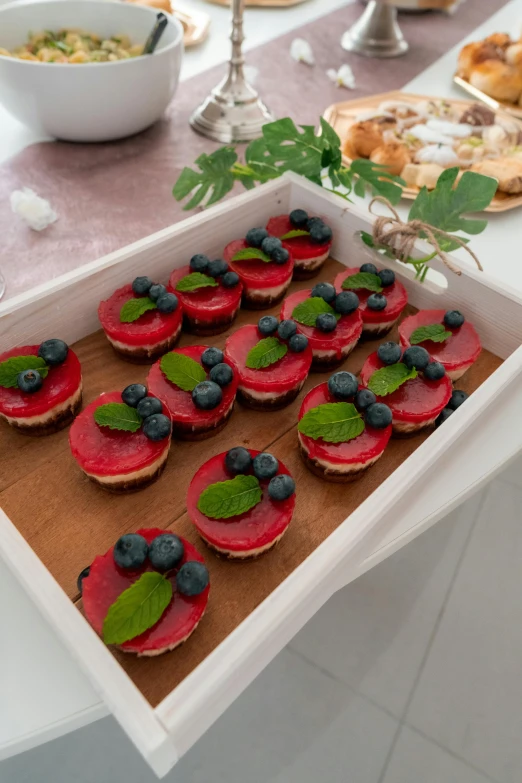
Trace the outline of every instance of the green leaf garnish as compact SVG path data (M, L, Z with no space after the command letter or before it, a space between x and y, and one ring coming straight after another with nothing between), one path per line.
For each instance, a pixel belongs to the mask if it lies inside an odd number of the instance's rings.
M368 388L376 395L380 397L388 395L395 391L404 383L409 380L416 378L418 374L416 368L409 369L404 363L400 362L382 368L373 373L369 379L368 384Z
M236 261L257 259L261 260L266 263L271 262L271 258L261 250L257 248L247 247L235 253L231 260L232 262Z
M111 429L133 432L139 431L142 421L136 409L124 403L119 403L114 402L101 405L94 410L94 419L99 426L105 426Z
M132 585L119 595L115 602L110 606L103 623L103 638L106 644L122 644L138 636L154 626L160 619L171 601L173 590L171 581L161 573L154 571L144 572Z
M260 340L248 353L246 359L246 367L250 369L260 369L265 368L275 363L285 356L288 350L287 345L274 336L270 336Z
M49 373L49 368L43 359L37 356L29 355L24 356L14 356L0 363L0 387L9 388L16 388L18 375L25 370L37 370L43 379Z
M173 189L173 195L176 200L181 200L193 193L191 198L184 209L191 209L199 205L208 194L210 194L206 204L210 205L220 200L233 188L236 178L231 170L237 159L237 155L233 147L225 146L208 155L203 153L196 159L195 164L199 168L199 172L186 167L182 171Z
M205 287L217 287L218 283L214 278L199 272L194 272L185 276L179 280L176 286L176 291L183 292L190 292Z
M373 196L381 196L388 199L392 204L397 203L402 194L402 189L407 184L399 177L391 174L387 166L374 163L372 161L360 158L352 161L350 168L350 173L355 176L354 191L357 196L364 197L367 188Z
M365 424L361 414L352 403L338 402L323 404L309 410L299 422L298 427L299 432L315 440L320 439L329 443L337 443L349 441L359 436L365 430Z
M280 237L281 240L286 240L306 236L310 236L310 232L305 230L299 229L292 229Z
M137 320L146 312L157 308L157 304L148 297L141 297L128 300L122 307L120 311L120 323L130 323Z
M262 491L258 480L255 476L240 474L229 480L212 484L205 489L200 495L197 506L198 510L206 516L215 519L224 519L245 513L259 503L262 497Z
M180 353L175 352L171 352L164 355L160 361L160 368L167 379L182 390L191 392L199 383L206 380L207 376L205 371L201 364L190 357Z
M309 297L297 305L292 312L292 318L301 324L314 327L316 323L317 316L322 313L331 313L339 320L341 316L337 313L334 310L325 300L320 297Z
M413 345L419 344L427 340L438 343L443 342L447 339L452 336L452 332L445 329L444 325L440 324L434 324L430 325L422 326L413 331L409 339L410 344Z
M379 293L383 290L382 284L380 278L376 274L364 272L360 272L346 277L342 284L342 288L346 290L351 290L364 289Z

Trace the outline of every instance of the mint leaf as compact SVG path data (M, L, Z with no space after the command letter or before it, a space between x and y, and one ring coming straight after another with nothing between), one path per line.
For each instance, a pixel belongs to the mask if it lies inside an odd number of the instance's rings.
M409 370L404 363L400 362L395 364L383 367L372 374L368 382L368 388L377 396L381 397L390 394L398 389L402 384L411 379L416 378L418 373L416 369Z
M105 426L111 429L133 432L137 432L141 428L142 420L136 409L124 403L116 403L114 402L101 405L94 410L94 419L99 426Z
M49 368L43 359L37 356L31 355L24 356L14 356L0 363L0 387L9 388L17 388L17 378L19 373L30 369L38 371L42 378L46 377L49 371Z
M323 404L309 410L298 423L298 431L315 440L320 439L329 443L337 443L349 441L359 436L366 428L361 414L352 403L339 402Z
M288 350L287 344L283 343L276 337L270 336L259 341L248 353L246 359L246 367L252 369L261 369L269 366L275 363L285 356Z
M427 340L439 343L439 342L443 342L447 339L452 336L452 332L446 330L443 324L431 324L433 325L428 325L417 328L411 335L409 339L410 344L413 345L419 344Z
M256 476L239 474L230 480L209 485L201 494L198 501L197 507L200 512L213 519L224 519L243 514L258 504L262 497L262 491Z
M194 272L185 276L179 280L176 286L176 291L183 292L190 292L205 287L217 287L218 283L214 278L199 272Z
M349 276L342 282L342 288L346 290L351 290L364 289L379 293L383 290L382 284L380 278L376 274L364 272L360 272Z
M351 175L355 175L354 188L355 194L362 197L367 187L373 195L378 195L388 199L393 204L397 204L402 195L402 188L407 184L400 177L391 174L387 166L371 162L373 161L362 159L355 159L350 166Z
M171 352L164 355L160 361L160 368L167 379L182 390L191 392L199 383L206 380L207 376L205 371L201 364L190 357L180 353L175 352Z
M271 258L261 250L256 248L248 247L239 251L230 259L234 262L235 261L257 259L261 260L266 263L271 262Z
M310 232L305 230L299 229L294 229L289 231L280 237L281 240L285 240L292 239L297 237L310 236Z
M173 196L178 202L192 193L192 197L183 209L188 210L198 206L209 193L210 195L206 202L206 207L220 200L233 188L236 178L232 169L237 160L237 154L232 147L225 146L209 154L202 153L195 161L195 165L199 167L199 171L186 167L182 171L173 189Z
M338 321L341 317L325 300L320 297L309 297L297 305L294 309L291 317L298 322L304 325L315 327L317 316L322 313L330 313L336 316Z
M120 323L129 323L137 320L146 312L157 308L157 304L148 297L144 297L134 298L127 301L122 307L120 311Z
M121 644L138 636L154 626L159 621L171 600L173 591L172 584L163 574L155 571L144 572L132 585L119 595L115 602L110 606L103 624L103 638L106 644Z

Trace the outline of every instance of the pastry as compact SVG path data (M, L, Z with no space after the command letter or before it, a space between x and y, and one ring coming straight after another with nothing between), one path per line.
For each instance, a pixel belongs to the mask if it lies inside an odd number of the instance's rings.
M363 335L371 337L379 337L387 333L397 321L408 301L407 292L401 282L397 280L393 271L389 269L378 270L374 264L366 263L359 267L349 268L337 275L334 281L334 285L337 292L352 291L357 295L359 302L359 309L363 323Z
M458 60L458 74L463 78L469 80L471 74L476 66L487 61L502 60L502 53L498 50L497 46L490 42L483 42L473 42L464 46L459 55Z
M332 230L320 217L310 217L306 211L301 209L295 209L290 214L277 216L270 219L266 228L270 235L281 239L285 248L289 251L294 261L293 279L308 279L317 275L329 255L332 243Z
M499 60L489 60L474 67L469 77L470 84L498 101L504 101L512 103L517 103L522 93L522 71Z
M406 165L411 162L411 157L406 145L396 142L390 142L376 147L372 152L369 159L374 163L386 166L390 173L394 175L399 176Z
M498 187L500 191L510 194L518 194L522 193L522 162L513 157L507 157L494 160L484 160L474 163L471 168L474 171L487 176L492 177L498 181Z
M378 147L383 144L383 127L373 120L365 120L367 121L357 122L350 126L346 140L347 150L344 150L351 156L369 158L373 151Z

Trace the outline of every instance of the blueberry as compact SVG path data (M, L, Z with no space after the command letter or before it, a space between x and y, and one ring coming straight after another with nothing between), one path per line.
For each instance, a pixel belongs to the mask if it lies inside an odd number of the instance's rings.
M135 383L128 386L123 390L121 395L123 402L132 407L136 407L141 400L147 396L147 387L142 384Z
M224 358L224 354L222 350L216 347L209 347L202 353L201 357L201 361L204 367L210 369L215 366L223 362Z
M171 434L172 426L170 418L162 413L157 413L150 415L144 420L143 427L143 433L150 441L160 441L166 438Z
M227 452L225 458L225 466L228 471L234 475L247 473L250 469L252 464L252 459L248 450L243 447L234 447Z
M302 209L293 209L289 215L289 219L293 227L299 229L306 229L308 219L308 215L306 211Z
M357 391L357 393L355 396L355 404L356 408L360 411L364 411L371 405L376 404L376 397L374 393L368 389L364 388Z
M151 300L155 302L167 293L167 290L165 286L161 284L153 284L149 290L148 295Z
M356 311L359 306L359 299L356 293L352 291L342 291L337 295L333 304L335 311L342 315L349 315Z
M291 497L295 492L295 483L292 477L286 474L278 474L271 479L268 488L268 492L271 498L279 501L283 501Z
M53 338L45 341L39 346L38 355L41 358L50 366L55 366L64 362L68 354L68 345L62 340Z
M80 594L82 594L83 584L84 579L85 579L89 576L90 572L90 566L86 566L80 573L77 578L77 587Z
M383 287L387 287L393 285L395 281L395 274L392 270L388 269L383 269L377 273Z
M271 236L267 236L263 241L261 245L261 250L270 257L276 249L282 248L282 242L279 238Z
M291 352L300 353L307 349L308 343L308 338L304 335L298 333L290 338L288 345Z
M380 345L377 351L377 355L380 361L385 365L391 365L397 363L401 360L402 351L400 345L392 341L389 341Z
M223 362L216 365L210 370L209 376L210 380L222 387L227 386L233 380L234 374L231 366Z
M278 320L273 316L267 315L260 318L258 322L258 328L260 332L264 336L269 336L274 334L278 328Z
M150 289L154 282L147 276L139 276L134 279L132 285L132 291L138 296L147 296Z
M290 257L290 253L285 247L279 247L274 249L270 255L271 259L277 264L280 265L284 264L288 261Z
M204 564L197 561L189 561L182 565L176 576L176 586L179 593L186 596L195 596L201 594L207 587L209 583L209 575L208 570Z
M360 268L360 272L365 273L377 274L378 272L377 268L374 264L370 263L364 263Z
M17 377L17 385L20 390L26 393L33 393L37 391L42 387L43 381L42 377L37 370L28 369L19 373Z
M376 429L384 429L392 423L392 413L389 407L382 403L376 402L370 405L369 405L365 412L365 420L368 425Z
M247 233L245 239L248 246L257 248L261 248L262 241L269 236L268 231L264 228L251 228Z
M384 310L387 305L387 298L383 294L377 293L371 293L367 300L367 307L371 310L376 311L380 311Z
M280 323L277 329L278 336L283 340L288 340L292 337L297 334L297 325L295 321L291 319L287 319L280 322Z
M469 395L465 392L461 390L453 390L450 400L447 405L447 408L455 410L459 407L468 399Z
M445 407L441 412L435 421L435 427L437 428L447 420L454 412L453 408Z
M322 222L314 223L310 228L310 239L312 243L319 244L325 244L331 241L333 234L331 228L321 221Z
M150 544L148 554L150 563L156 570L164 572L176 567L181 561L184 555L184 545L178 536L168 533L157 535Z
M196 407L203 410L210 410L215 408L222 402L222 391L220 386L216 383L210 380L198 383L192 392L192 399Z
M162 403L158 398L151 396L146 396L139 401L136 406L137 411L140 417L144 419L152 415L162 413L163 409Z
M207 271L209 263L209 259L206 255L202 254L195 254L190 260L190 268L192 272L199 272L203 273Z
M160 312L164 314L168 314L172 313L177 309L178 305L178 300L177 296L173 293L169 292L159 297L157 301L157 307Z
M320 297L325 301L330 304L335 300L336 296L336 291L334 287L331 283L325 282L320 282L315 285L311 292L311 297Z
M239 277L237 273L233 271L228 271L221 277L221 281L224 287L228 288L232 288L238 285L239 281Z
M265 480L273 478L277 473L279 468L279 464L276 458L271 453L263 452L254 457L252 465L254 474L259 480Z
M124 569L136 569L141 567L144 563L147 557L149 547L145 538L138 534L124 534L116 543L113 550L113 557L117 566Z
M355 375L346 371L341 371L333 374L328 381L328 388L331 394L338 399L345 400L356 395L358 388L358 382Z
M402 360L406 365L410 369L414 368L421 371L425 369L428 365L430 360L430 356L427 350L420 346L416 345L408 348L403 352Z
M337 325L337 320L335 316L331 313L320 313L316 319L316 328L323 332L328 333L334 331Z
M446 374L444 366L440 362L430 361L426 368L424 370L424 375L428 380L437 381L443 378Z
M224 260L220 259L216 259L209 262L207 272L211 277L216 278L227 273L229 270L229 266Z
M461 327L465 323L465 319L463 315L460 311L456 310L447 311L444 316L444 324L451 328L457 328Z

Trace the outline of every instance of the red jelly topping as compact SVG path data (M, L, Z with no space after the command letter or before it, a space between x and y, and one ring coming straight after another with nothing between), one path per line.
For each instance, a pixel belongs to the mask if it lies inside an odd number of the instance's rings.
M295 261L306 260L319 257L329 252L332 243L331 241L323 244L318 244L311 241L309 236L301 236L286 240L283 240L283 246L290 251ZM277 237L281 237L295 229L290 220L289 215L284 214L270 219L266 227L270 235Z
M392 434L392 425L382 429L375 429L365 424L365 431L352 440L340 443L327 443L321 439L315 440L299 432L299 437L305 447L308 454L312 459L316 458L325 461L338 464L366 463L382 454ZM299 422L309 410L323 404L340 402L330 392L326 382L313 388L304 398L298 418Z
M201 466L190 483L187 498L187 512L203 538L220 549L238 552L246 552L265 547L284 532L291 520L295 504L295 494L283 501L272 500L268 493L269 480L261 480L260 483L263 493L261 501L246 513L226 519L217 520L207 517L198 510L197 505L200 495L209 485L231 479L233 475L228 473L225 467L225 452L215 456ZM280 460L278 473L291 474ZM261 452L249 449L250 455L254 457Z
M217 287L208 286L189 292L182 292L176 291L176 285L182 278L192 273L190 267L187 265L173 271L170 277L168 287L170 291L174 292L181 302L183 307L183 312L192 319L204 320L210 322L216 317L232 317L239 307L243 288L241 281L235 286L231 288L225 287L220 280Z
M131 473L147 467L157 460L170 445L170 437L159 441L153 441L146 437L142 428L135 432L116 430L97 424L94 418L94 411L101 405L122 401L120 392L109 392L101 395L81 412L71 426L69 436L71 452L83 470L90 474L102 476L111 476Z
M169 605L158 622L153 627L131 640L119 645L123 651L141 654L157 652L173 647L184 640L198 624L206 608L210 585L199 595L190 597L180 594L176 589L175 572L169 577L173 587L173 596ZM97 556L91 566L89 576L84 579L82 585L82 601L87 618L97 633L102 636L103 623L110 607L124 591L130 587L144 572L154 570L148 561L138 570L120 569L113 560L113 546L105 554ZM181 539L185 548L184 557L179 567L188 561L204 562L198 551L186 539ZM149 544L159 535L173 531L152 528L135 531L144 537Z
M481 343L475 328L467 320L460 328L451 328L444 325L443 321L446 310L423 310L405 319L399 326L399 333L402 347L410 347L409 339L412 333L419 327L435 324L443 324L446 330L453 334L442 343L436 343L432 341L425 341L421 344L429 353L433 360L442 363L448 372L458 369L464 365L470 364L476 361L481 351Z
M383 287L382 294L387 298L387 304L384 310L379 311L371 310L367 305L367 299L373 293L365 289L353 289L359 298L360 302L359 308L362 316L363 322L373 324L391 321L397 319L408 302L407 292L403 285L396 279L394 283L390 286ZM345 270L337 275L334 281L334 286L338 292L342 291L342 283L346 277L360 273L360 268L355 267Z
M174 313L164 314L156 309L146 312L135 321L130 323L121 323L120 318L120 312L123 306L129 299L138 298L132 291L132 285L128 284L116 290L110 298L101 302L98 309L98 316L104 330L111 339L133 346L152 345L164 341L176 334L181 323L182 317L182 308L179 304Z
M342 316L337 323L336 329L329 333L322 332L315 327L307 326L297 323L298 331L307 336L312 351L336 351L338 358L342 358L343 349L348 345L358 340L362 331L362 319L359 310L350 315ZM283 302L280 315L281 320L291 319L294 308L301 302L310 297L312 289L304 289L289 295Z
M447 404L452 394L452 383L447 375L438 381L432 381L425 378L420 371L416 378L406 381L394 392L383 397L377 397L377 400L382 402L389 406L392 412L394 420L399 420L404 422L419 423L436 417ZM376 352L368 357L360 373L362 383L367 387L371 374L385 366L379 359Z
M181 423L194 425L198 428L205 425L209 427L223 418L230 408L235 398L239 379L238 373L234 371L234 377L229 385L222 387L222 401L217 407L211 410L203 410L196 407L193 402L191 392L182 390L167 379L162 372L159 359L150 369L147 379L147 386L151 395L159 397L168 407L173 421ZM197 345L176 349L172 352L188 356L201 364L201 356L208 346Z
M239 276L246 290L269 288L281 286L288 282L292 276L294 264L292 253L286 264L277 264L273 261L267 262L257 259L253 259L238 261L232 261L233 256L239 251L249 247L244 239L231 241L223 250L223 258Z
M246 363L247 354L263 338L256 325L250 324L239 329L227 339L225 347L225 355L237 369L241 385L262 392L282 394L294 388L305 379L310 369L312 358L312 352L310 346L300 353L294 353L289 349L283 358L266 368L256 369L247 368Z
M62 364L50 368L47 377L43 379L42 387L34 393L24 393L18 388L5 388L0 386L0 413L10 417L22 418L43 415L56 406L70 398L79 389L81 382L81 368L80 363L75 353L70 348L66 358ZM32 355L37 356L40 345L33 345L15 348L0 354L0 363L12 357Z

